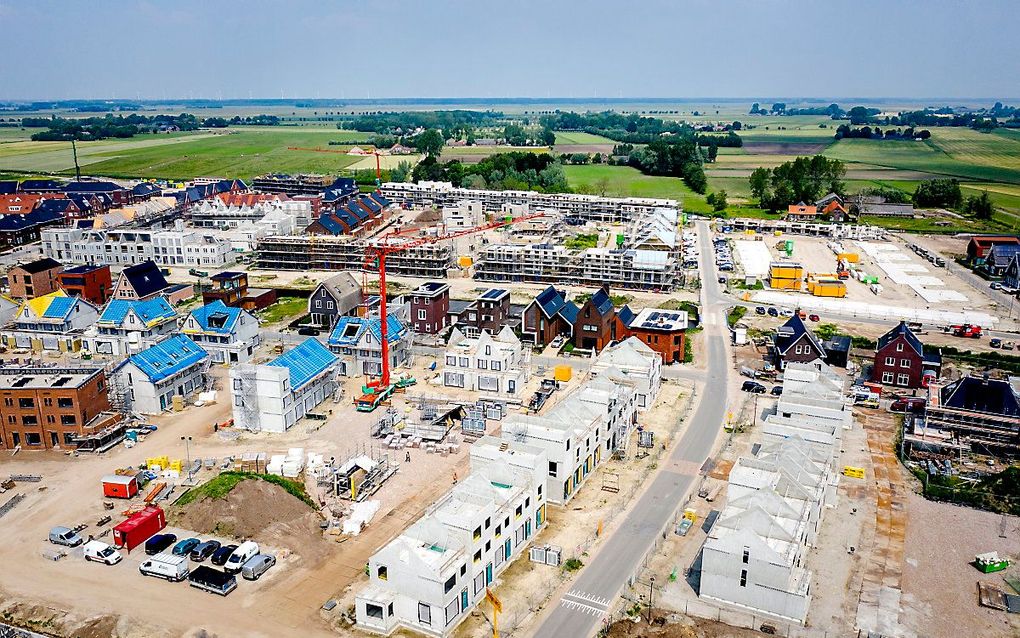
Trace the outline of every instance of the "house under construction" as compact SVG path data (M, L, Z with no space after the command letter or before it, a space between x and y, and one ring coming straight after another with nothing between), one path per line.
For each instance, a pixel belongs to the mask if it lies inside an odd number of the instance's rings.
M266 269L304 271L313 270L354 271L365 269L365 249L369 242L365 240L343 235L339 236L272 236L259 241L256 252L257 267ZM452 263L452 250L450 246L432 242L387 255L387 273L424 278L445 278Z

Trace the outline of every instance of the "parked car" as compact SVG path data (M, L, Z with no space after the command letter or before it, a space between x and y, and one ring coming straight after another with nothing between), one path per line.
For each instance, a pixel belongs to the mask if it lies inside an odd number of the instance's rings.
M998 338L992 338L989 342L989 346L992 348L999 348L1002 344L1002 339Z
M202 562L209 558L220 548L221 544L219 541L209 540L200 544L193 549L190 554L190 559L195 562Z
M1006 341L1002 342L1001 346L1003 350L1013 350L1015 347L1015 343L1012 341Z
M173 545L178 540L175 534L157 534L149 538L145 543L144 551L148 555L155 555L164 551Z
M756 314L763 315L767 314L766 313L766 308L763 306L757 306L755 309Z
M1002 287L1000 283L996 282L992 282L990 285L990 289L994 290L998 290Z
M194 548L201 544L200 538L187 538L180 541L173 547L172 554L178 556L188 556Z
M914 413L924 411L926 404L926 399L919 397L901 397L894 400L890 406L890 411L895 412L909 412Z
M816 322L820 321L820 318L818 314L810 314L808 317L809 321Z
M779 385L776 385L771 388L770 394L773 396L781 396L783 391L783 386Z
M106 543L95 540L87 542L84 546L84 557L86 561L93 562L100 562L108 565L112 565L116 564L122 560L122 556L120 552L112 546Z
M241 571L245 563L251 558L260 552L258 544L252 541L246 541L239 546L231 555L228 559L224 567L225 571L232 573Z
M275 565L277 559L273 555L258 553L243 564L241 571L242 577L248 580L257 580L270 568Z
M724 276L720 276L719 278L718 276L718 283L722 284L726 284L727 280L728 279Z
M317 336L320 334L320 330L318 328L305 326L298 329L298 334L305 336Z
M779 311L774 307L769 307L767 311L768 316L777 317L779 316Z
M162 578L172 582L179 582L188 577L189 569L187 557L161 553L145 561L139 565L139 572L145 575Z
M70 547L76 547L82 544L84 540L79 534L72 529L62 526L58 526L50 529L48 538L50 543Z
M786 308L783 309L778 312L782 316L787 317L791 317L795 314L794 311Z
M762 384L758 382L752 381L745 381L741 387L741 391L753 393L758 394L764 394L766 391L766 387Z
M239 546L235 544L228 544L221 547L215 551L209 561L214 565L219 566L225 565L230 556Z

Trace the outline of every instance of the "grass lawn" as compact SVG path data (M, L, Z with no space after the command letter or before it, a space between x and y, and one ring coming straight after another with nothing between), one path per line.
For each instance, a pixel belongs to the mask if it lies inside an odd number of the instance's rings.
M316 508L314 501L308 496L302 483L272 474L256 474L252 473L227 471L222 473L206 482L185 492L175 504L177 506L183 506L195 501L205 498L212 499L223 499L240 483L245 480L261 480L278 485L286 491L311 507Z
M272 324L297 317L307 311L307 299L299 297L281 297L272 305L258 313L259 318L268 324Z
M215 133L204 132L164 135L142 135L123 140L105 140L79 143L78 148L79 161L89 174L116 177L144 177L184 179L207 175L237 177L245 179L267 172L305 172L335 174L363 158L343 154L350 147L345 145L329 146L330 141L348 143L354 135L363 140L366 134L323 128L299 127L237 127ZM70 144L65 142L13 142L0 145L0 169L71 174L74 168ZM324 150L291 150L287 147Z
M687 200L700 199L704 205L703 199L688 188L680 178L644 175L634 167L601 165L568 165L563 167L570 187L574 189L587 189L592 193L602 194L603 188L606 195L624 197L669 198L683 200L685 209L689 209Z
M606 137L579 131L556 131L555 145L574 145L597 144L609 144L614 145L617 143Z

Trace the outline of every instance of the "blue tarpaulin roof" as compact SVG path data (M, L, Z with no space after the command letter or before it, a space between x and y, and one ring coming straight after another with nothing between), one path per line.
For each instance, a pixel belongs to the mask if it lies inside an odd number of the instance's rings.
M342 345L351 346L356 345L367 328L377 340L381 340L380 322L377 317L368 319L356 317L341 317L331 333L327 343L331 345ZM387 318L387 340L392 343L402 338L406 332L406 328L399 319L390 314ZM349 326L355 326L357 330L353 329Z
M78 299L77 297L67 297L55 296L52 300L44 312L42 317L51 318L65 318L71 311Z
M191 315L204 331L215 332L226 334L231 333L236 322L242 310L238 308L228 306L221 300L216 300L192 311ZM218 317L223 316L222 326L211 326L208 319L214 316Z
M176 335L129 357L128 361L134 364L151 382L157 382L183 371L200 362L208 356L206 352L188 337L181 335Z
M290 374L290 384L292 390L296 390L334 364L339 359L317 340L311 337L294 348L271 361L266 365L287 368Z
M117 299L110 301L100 317L98 322L119 325L123 322L129 311L133 310L142 322L147 325L152 322L173 317L177 314L170 305L163 297L159 296L146 301L127 300Z

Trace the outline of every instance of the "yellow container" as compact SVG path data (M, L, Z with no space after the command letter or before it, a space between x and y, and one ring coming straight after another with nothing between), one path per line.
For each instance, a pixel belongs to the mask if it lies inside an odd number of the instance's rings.
M169 458L165 455L155 457L147 458L145 462L147 467L152 467L157 466L162 469L166 469L169 464Z
M571 380L572 376L572 370L571 366L564 364L556 365L554 369L554 380L562 382L567 382Z
M697 521L697 515L696 510L690 508L685 509L683 514L683 518L689 520L693 523Z
M842 298L846 296L846 286L841 280L819 280L814 282L813 289L809 281L809 292L816 296L827 297Z
M463 268L467 268L473 265L473 260L471 256L464 255L459 257L458 261L458 265Z
M178 412L184 410L184 397L180 395L174 395L172 399L172 407L173 411Z
M783 279L801 279L804 275L804 268L799 264L773 264L770 268L770 278Z
M168 469L179 472L183 472L183 462L179 459L174 460L169 462Z
M849 466L845 466L843 469L843 474L848 477L860 479L863 479L865 475L865 471L864 468Z
M798 291L802 289L802 281L798 278L771 278L769 282L771 288L785 290L796 290Z
M783 231L779 230L775 230L774 232L774 236L781 236L783 233Z
M859 254L855 253L837 253L837 260L841 260L849 264L852 263L854 264L859 263Z

